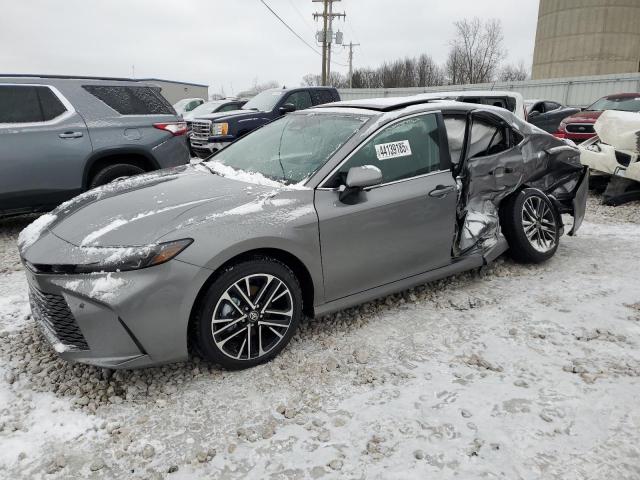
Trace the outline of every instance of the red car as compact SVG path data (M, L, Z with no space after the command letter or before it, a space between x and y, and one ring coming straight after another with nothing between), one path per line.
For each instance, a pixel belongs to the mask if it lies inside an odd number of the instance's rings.
M636 112L640 112L640 93L622 93L603 97L582 111L563 119L560 123L557 130L553 135L559 138L566 138L578 143L595 136L594 124L603 111L608 110L615 110Z

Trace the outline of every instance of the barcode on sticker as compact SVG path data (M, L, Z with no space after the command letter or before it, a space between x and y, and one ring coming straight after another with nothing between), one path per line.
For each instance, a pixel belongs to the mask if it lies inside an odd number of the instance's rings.
M400 157L406 156L410 156L412 154L410 144L408 140L399 141L388 143L375 145L376 155L378 160L383 160Z

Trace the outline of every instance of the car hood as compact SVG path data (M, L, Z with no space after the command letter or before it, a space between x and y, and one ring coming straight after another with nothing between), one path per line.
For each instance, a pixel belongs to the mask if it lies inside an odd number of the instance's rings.
M49 215L51 220L46 228L57 237L77 246L90 247L145 245L156 242L163 236L190 220L190 215L210 215L231 210L274 192L274 187L259 185L225 177L213 173L203 165L190 165L134 177L90 191L62 205Z
M237 120L245 118L252 118L256 116L265 113L254 110L250 110L243 109L239 110L208 114L206 115L200 115L196 118L192 118L191 121L196 121L200 119L206 120L219 121L231 120L229 119Z
M574 114L564 119L562 123L594 123L602 113L601 111L582 111Z

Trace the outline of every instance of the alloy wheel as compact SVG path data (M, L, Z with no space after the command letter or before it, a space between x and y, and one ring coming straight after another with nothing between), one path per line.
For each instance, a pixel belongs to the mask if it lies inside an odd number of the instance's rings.
M282 341L290 327L293 317L293 298L290 290L282 280L271 274L259 273L245 276L228 287L221 296L215 306L211 322L211 329L214 342L220 351L229 357L238 360L252 360L267 354Z
M545 253L553 249L557 240L557 227L554 214L552 210L544 199L538 196L530 196L524 202L522 210L522 224L526 237L533 248L542 253Z

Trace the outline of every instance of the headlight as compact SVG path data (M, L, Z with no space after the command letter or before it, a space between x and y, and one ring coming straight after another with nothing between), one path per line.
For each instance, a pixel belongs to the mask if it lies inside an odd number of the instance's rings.
M52 265L36 264L27 264L29 268L38 273L67 274L128 271L141 269L165 263L175 257L194 241L191 239L183 239L174 241L143 246L129 247L82 247L73 252L72 263Z
M228 123L224 122L220 123L213 123L212 126L212 134L218 136L227 135L228 133Z

